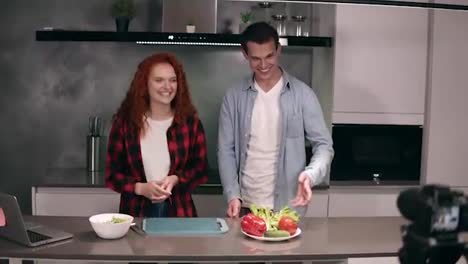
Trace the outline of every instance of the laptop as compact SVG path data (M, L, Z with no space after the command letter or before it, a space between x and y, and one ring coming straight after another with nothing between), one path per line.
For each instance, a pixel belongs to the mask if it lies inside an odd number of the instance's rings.
M19 205L15 196L0 192L0 215L1 213L0 218L4 217L4 226L0 226L0 237L31 247L39 246L67 239L72 238L72 234L45 226L41 224L30 222L24 222Z

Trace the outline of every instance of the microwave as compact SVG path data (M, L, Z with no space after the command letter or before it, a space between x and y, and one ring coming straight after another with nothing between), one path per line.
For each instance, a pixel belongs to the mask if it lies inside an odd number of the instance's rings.
M386 125L352 124L334 124L332 128L332 135L335 153L330 172L330 181L342 182L347 181L395 182L412 182L420 180L422 144L422 126L416 125Z

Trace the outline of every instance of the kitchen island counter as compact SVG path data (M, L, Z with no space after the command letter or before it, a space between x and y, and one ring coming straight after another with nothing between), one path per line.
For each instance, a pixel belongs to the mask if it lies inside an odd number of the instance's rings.
M259 241L246 237L241 233L239 220L226 219L230 229L227 233L217 236L178 237L174 236L145 236L131 230L124 238L116 240L105 240L98 238L91 228L87 218L79 217L26 216L24 220L39 222L74 234L74 238L70 240L35 248L27 248L0 238L0 256L15 259L38 259L102 261L142 261L177 262L192 261L196 262L225 261L247 262L258 261L326 260L345 260L352 257L381 257L396 256L401 245L400 228L406 221L400 217L354 218L302 218L300 225L302 233L299 237L283 242L267 242Z

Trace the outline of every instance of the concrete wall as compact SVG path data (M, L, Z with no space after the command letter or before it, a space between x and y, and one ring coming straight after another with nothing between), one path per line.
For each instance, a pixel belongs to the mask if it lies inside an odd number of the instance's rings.
M108 121L122 100L138 63L153 52L168 51L175 53L185 66L194 100L206 129L211 167L216 167L216 144L218 108L223 95L229 84L250 72L238 48L144 46L131 43L85 42L35 42L35 31L46 26L68 29L85 30L115 30L115 25L108 12L109 0L88 0L76 1L44 0L38 1L18 0L4 2L0 11L0 71L1 88L0 105L0 191L16 194L25 213L30 212L30 186L45 174L46 168L57 167L69 168L85 167L85 140L89 115L100 115ZM312 82L312 51L308 49L284 49L282 62L286 69L307 83ZM158 4L150 0L137 0L137 17L131 22L130 31L151 31L158 27ZM328 102L323 102L325 110L330 107L331 97ZM320 71L320 65L314 65L314 70ZM318 87L317 94L331 94L328 92L320 92Z

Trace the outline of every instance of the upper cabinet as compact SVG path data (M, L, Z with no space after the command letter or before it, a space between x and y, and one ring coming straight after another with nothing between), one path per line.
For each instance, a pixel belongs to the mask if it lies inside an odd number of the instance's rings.
M432 48L430 53L431 63L430 80L428 90L430 95L427 101L427 122L425 129L424 140L426 144L423 150L424 157L423 162L423 183L441 183L453 186L468 187L468 164L467 160L468 154L468 141L465 137L468 133L468 106L466 101L468 97L468 52L466 48L468 41L468 32L465 27L461 27L457 25L468 25L468 12L455 11L435 10L433 20ZM464 4L467 0L446 0L442 2L453 4Z
M428 9L368 6L336 5L336 27L335 46L333 111L331 120L335 123L363 123L386 124L423 124L424 114L425 93L427 74L428 32Z

